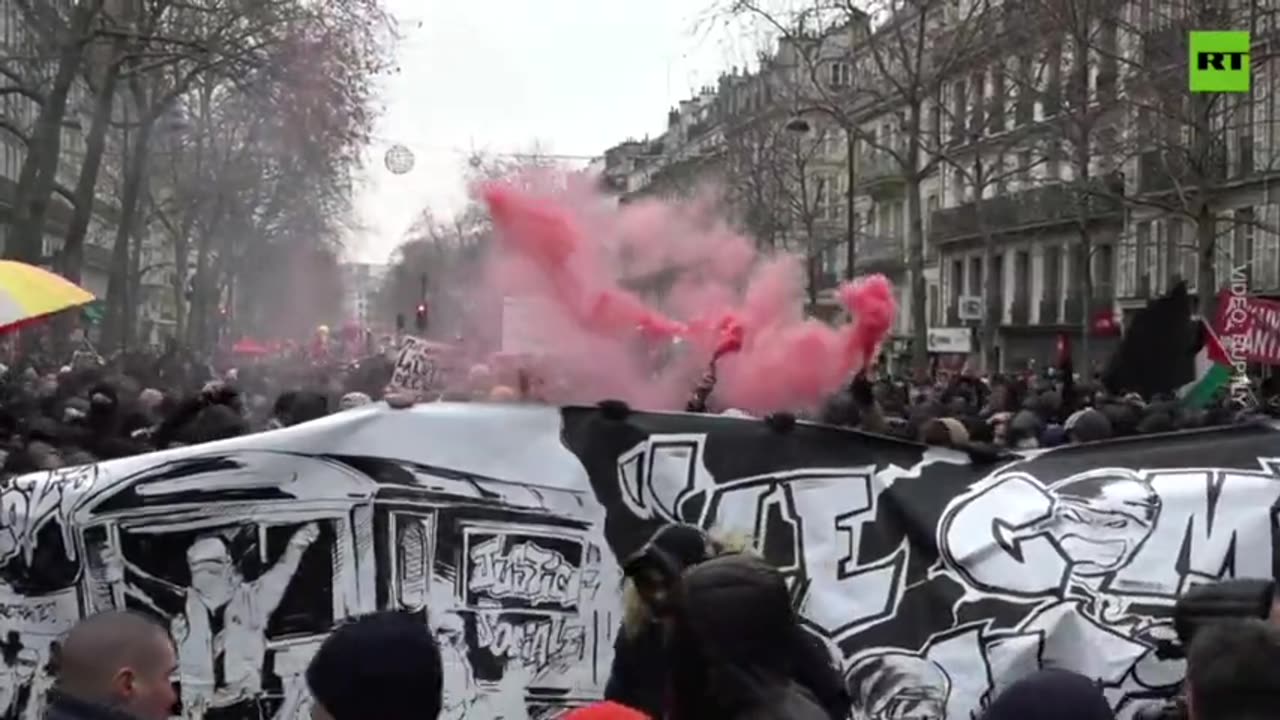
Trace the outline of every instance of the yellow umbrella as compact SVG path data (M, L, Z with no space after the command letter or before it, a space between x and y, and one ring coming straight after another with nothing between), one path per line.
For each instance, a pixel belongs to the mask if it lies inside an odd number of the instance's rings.
M21 262L0 260L0 330L6 330L54 313L87 304L95 300L94 295L54 273Z

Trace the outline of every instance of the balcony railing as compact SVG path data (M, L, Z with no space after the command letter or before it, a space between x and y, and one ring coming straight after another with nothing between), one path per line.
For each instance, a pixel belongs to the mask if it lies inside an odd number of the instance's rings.
M1050 185L983 200L981 204L982 218L979 224L978 204L973 202L934 211L930 221L930 241L942 243L981 236L982 225L992 234L1072 223L1078 221L1079 203L1084 202L1085 217L1094 220L1120 216L1123 208L1120 198L1112 195L1099 183L1097 192L1081 192L1071 186L1062 184Z
M1052 296L1041 300L1039 304L1039 324L1044 325L1052 325L1059 324L1061 316L1060 311L1061 297L1055 294Z
M903 178L901 165L894 156L884 151L873 150L860 153L856 159L855 174L855 181L857 185L865 187L880 184L901 182Z
M1028 325L1030 322L1030 300L1025 297L1015 298L1010 307L1010 324L1015 325Z
M1076 295L1070 295L1065 298L1064 306L1063 321L1066 324L1079 324L1083 321L1084 315L1084 304L1081 297Z
M855 266L859 271L896 269L905 265L906 260L904 247L901 239L889 237L861 237L856 247L856 253Z
M1189 29L1178 22L1142 33L1142 58L1144 67L1158 69L1176 67L1186 63L1189 57L1187 46Z
M1082 296L1074 294L1066 297L1062 323L1070 325L1077 325L1083 322L1086 315ZM1114 298L1109 288L1096 288L1094 297L1089 308L1089 313L1092 316L1100 310L1113 306Z
M1229 165L1225 142L1213 142L1201 158L1178 150L1171 152L1156 150L1149 151L1139 156L1139 173L1138 192L1143 193L1154 193L1169 192L1180 187L1204 185L1218 183L1226 179L1229 174Z

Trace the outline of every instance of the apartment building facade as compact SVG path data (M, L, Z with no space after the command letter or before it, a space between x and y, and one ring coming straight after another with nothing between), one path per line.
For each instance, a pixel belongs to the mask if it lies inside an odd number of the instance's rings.
M859 33L840 28L820 39L824 47L799 59L795 45L785 42L752 73L731 73L722 78L711 106L723 160L714 167L727 187L751 186L742 139L753 128L769 138L801 117L817 147L805 171L818 241L797 247L794 203L764 202L764 212L735 196L727 204L763 246L820 252L823 284L834 285L852 263L855 274L883 271L900 287L900 312L889 354L905 353L912 312L908 255L910 193L918 187L923 235L924 314L928 328L952 336L969 335L976 355L983 325L996 328L990 369L1052 364L1063 336L1089 335L1090 362L1103 360L1118 341L1125 317L1182 279L1197 291L1198 259L1208 245L1196 239L1196 202L1203 198L1217 224L1214 293L1237 267L1248 267L1251 293L1280 295L1280 189L1280 118L1276 114L1275 62L1254 63L1254 92L1249 96L1245 121L1215 120L1214 167L1198 182L1171 155L1186 155L1187 129L1165 148L1153 148L1150 115L1177 118L1185 125L1187 32L1194 20L1148 0L1116 1L1114 23L1100 17L1088 27L1086 42L1087 96L1080 96L1080 67L1069 31L1044 18L1006 10L991 18L975 51L951 62L921 104L920 153L914 173L904 172L906 106L884 91L884 58L871 58L869 24ZM659 139L630 145L646 160L622 184L631 194L653 186L674 144L670 130ZM1253 10L1255 44L1275 42L1275 10ZM1164 61L1175 83L1153 96L1142 94L1161 77ZM807 111L815 97L837 113ZM768 223L769 213L792 216L790 223ZM793 242L781 242L773 235L780 224ZM892 32L891 23L882 23L873 32ZM1086 368L1076 340L1077 368ZM851 220L847 188L853 184Z
M972 323L962 309L977 302L987 321L997 325L997 362L1006 368L1023 366L1026 361L1052 362L1061 336L1088 333L1094 366L1109 355L1127 318L1184 279L1195 294L1201 253L1213 253L1216 279L1208 290L1212 295L1227 284L1233 267L1249 266L1251 293L1274 293L1280 278L1280 252L1274 184L1280 165L1276 133L1274 62L1255 63L1253 94L1240 101L1213 101L1235 109L1208 124L1214 136L1203 158L1195 157L1193 99L1186 86L1187 37L1196 20L1173 12L1153 13L1151 2L1115 3L1116 20L1098 19L1090 26L1086 97L1078 94L1079 60L1066 33L1041 32L1038 43L1013 43L1017 51L998 52L942 86L941 146L950 158L984 159L992 181L976 188L972 172L961 172L951 163L940 163L941 189L929 236L939 255L946 308L941 321L956 328ZM1200 221L1216 228L1214 240L1196 239ZM1075 155L1080 137L1088 138L1088 162Z

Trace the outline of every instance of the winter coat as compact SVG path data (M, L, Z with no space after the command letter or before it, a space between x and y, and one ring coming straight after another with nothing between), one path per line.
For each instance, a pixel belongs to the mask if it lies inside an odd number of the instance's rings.
M136 720L134 716L119 709L81 699L55 689L50 691L48 705L43 716L44 720Z

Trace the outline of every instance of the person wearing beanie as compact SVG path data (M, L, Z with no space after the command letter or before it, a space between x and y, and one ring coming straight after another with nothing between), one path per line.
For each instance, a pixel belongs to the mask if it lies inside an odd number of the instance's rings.
M335 629L319 648L306 671L306 681L316 705L312 716L318 720L436 720L442 710L443 672L440 650L433 635L421 616L388 611L361 616Z

